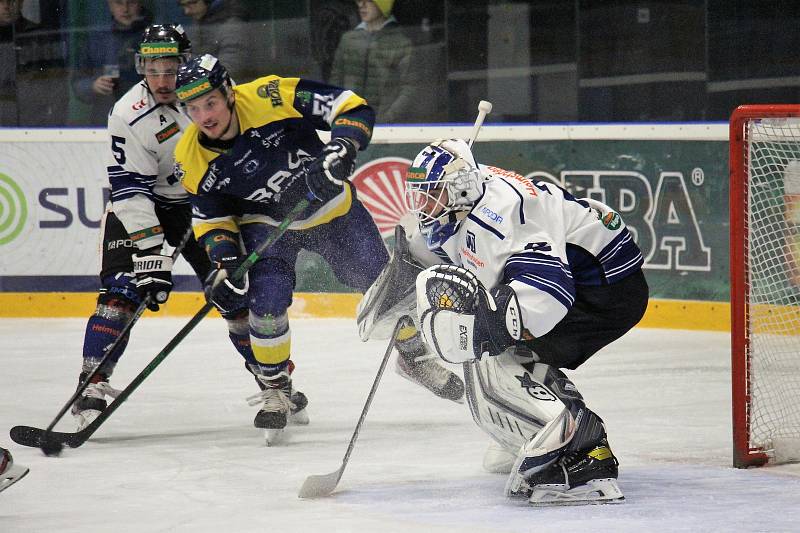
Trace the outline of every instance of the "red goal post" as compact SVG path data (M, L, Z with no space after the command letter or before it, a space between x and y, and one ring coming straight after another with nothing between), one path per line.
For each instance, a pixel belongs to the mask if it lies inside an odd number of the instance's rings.
M800 105L748 105L737 107L730 119L730 255L733 453L733 466L744 467L800 460L800 269L800 109Z

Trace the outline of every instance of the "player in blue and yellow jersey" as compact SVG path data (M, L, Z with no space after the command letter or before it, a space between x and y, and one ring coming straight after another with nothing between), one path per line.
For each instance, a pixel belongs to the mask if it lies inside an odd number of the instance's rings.
M362 292L369 287L389 259L378 229L346 180L354 170L356 153L370 142L375 114L364 99L350 91L303 79L269 76L235 86L220 61L207 54L180 67L176 92L193 123L175 148L176 174L191 197L195 237L205 248L217 270L209 280L209 297L227 320L230 333L263 391L253 403L265 401L254 422L256 427L265 428L268 445L284 430L292 405L290 332L287 310L292 301L297 253L302 249L313 250L326 259L339 281ZM249 271L246 279L237 285L226 278L310 191L316 199ZM331 141L326 144L320 140L316 130L331 130Z

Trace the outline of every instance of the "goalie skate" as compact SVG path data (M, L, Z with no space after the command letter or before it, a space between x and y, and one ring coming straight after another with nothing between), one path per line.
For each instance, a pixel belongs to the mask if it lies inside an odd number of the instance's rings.
M459 403L463 403L464 393L464 384L460 377L437 362L438 357L428 351L421 338L420 334L416 329L412 320L408 316L401 318L401 326L395 343L398 353L395 363L395 369L396 373L414 383L424 387L438 396Z
M1 492L24 477L29 472L29 468L14 464L12 456L8 450L0 448L0 492Z
M527 477L511 495L526 495L531 505L539 506L621 503L624 497L617 483L618 462L611 451L604 437L594 447L578 452L568 452L545 469Z

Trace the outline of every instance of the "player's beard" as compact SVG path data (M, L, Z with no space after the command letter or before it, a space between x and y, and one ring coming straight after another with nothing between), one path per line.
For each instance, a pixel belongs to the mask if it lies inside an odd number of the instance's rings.
M168 91L157 90L154 94L156 99L158 103L165 104L170 104L174 103L177 99L174 90Z

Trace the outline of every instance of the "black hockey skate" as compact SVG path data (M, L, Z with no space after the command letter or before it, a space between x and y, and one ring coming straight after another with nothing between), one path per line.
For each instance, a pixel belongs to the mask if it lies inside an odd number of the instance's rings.
M305 395L301 392L292 390L292 381L288 372L284 371L272 376L262 375L256 375L256 379L260 386L261 392L248 398L249 405L256 405L263 400L263 405L254 418L254 427L264 429L266 445L270 446L282 439L283 432L289 422L300 425L308 424L309 420L305 411L308 401Z
M290 379L290 385L291 391L289 396L290 404L290 413L287 422L294 425L306 425L310 422L305 410L308 404L308 400L305 394L292 388ZM268 416L262 415L263 409L256 414L254 421L254 426L258 428L265 428L267 423ZM268 387L260 380L254 376L254 377L262 392ZM261 397L260 394L250 398Z
M608 444L607 440L604 436L596 445L584 450L566 453L547 468L526 478L527 486L526 494L533 505L572 505L590 503L617 503L623 501L624 497L617 484L618 470L618 462Z

